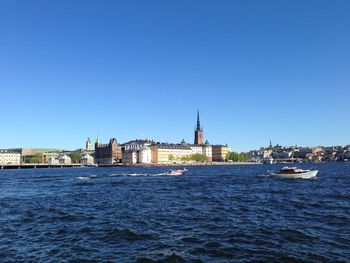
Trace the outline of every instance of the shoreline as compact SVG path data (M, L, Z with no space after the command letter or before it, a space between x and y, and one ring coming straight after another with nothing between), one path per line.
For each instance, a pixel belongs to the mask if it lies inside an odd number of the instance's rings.
M250 165L274 165L272 164L268 164L252 162L211 162L209 163L184 163L162 164L136 164L132 165L116 164L103 164L96 166L88 166L80 164L65 164L56 165L58 164L53 165L47 164L32 164L10 165L0 165L0 170L10 170L33 169L40 169L71 168L97 168L118 167L123 168L138 167L142 168L163 167L180 167L203 166L227 166ZM298 163L284 162L285 163L280 162L275 164L298 165ZM332 162L305 162L305 163L313 164L332 163ZM347 162L333 162L335 163L349 163Z
M116 164L101 164L97 166L93 166L78 164L53 164L55 165L47 164L32 164L0 165L0 170L9 170L32 169L39 169L70 168L96 168L119 167L146 167L144 168L151 167L168 167L191 166L211 166L234 165L242 165L259 164L261 163L243 162L212 162L210 163L195 163L177 164L179 163L173 164L136 164L132 165Z

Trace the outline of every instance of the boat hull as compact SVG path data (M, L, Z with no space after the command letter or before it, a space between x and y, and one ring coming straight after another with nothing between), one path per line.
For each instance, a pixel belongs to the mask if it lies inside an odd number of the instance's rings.
M312 170L314 171L310 171L299 173L289 173L291 174L285 173L273 173L272 175L282 178L299 179L297 178L304 179L308 179L315 178L318 172L318 170Z
M168 175L179 176L177 175L181 175L184 173L180 172L175 172L171 173L168 173Z

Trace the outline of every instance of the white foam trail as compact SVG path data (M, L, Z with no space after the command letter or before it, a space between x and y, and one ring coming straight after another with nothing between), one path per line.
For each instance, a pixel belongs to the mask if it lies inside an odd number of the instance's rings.
M147 174L133 173L129 174L127 174L125 175L132 176L147 176Z
M110 176L123 176L123 174L109 174L111 175L107 175Z
M81 177L76 177L81 180L85 180L90 179L90 177L80 176Z
M161 173L157 174L152 174L149 176L159 176L170 175L167 173Z

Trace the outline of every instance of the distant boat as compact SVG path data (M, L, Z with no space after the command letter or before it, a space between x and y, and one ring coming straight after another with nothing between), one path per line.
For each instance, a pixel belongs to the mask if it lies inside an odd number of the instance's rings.
M275 173L271 173L271 175L277 176L281 178L297 178L308 179L316 177L318 170L303 170L296 167L283 167L280 171Z
M189 171L185 168L181 169L173 170L171 170L166 174L168 175L182 175L183 173Z

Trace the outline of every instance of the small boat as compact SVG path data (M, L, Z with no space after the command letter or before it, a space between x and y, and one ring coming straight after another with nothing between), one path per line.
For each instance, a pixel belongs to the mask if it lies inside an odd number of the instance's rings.
M275 173L270 173L273 175L277 176L281 178L297 178L308 179L316 177L318 170L306 170L300 169L296 167L289 167L285 166L287 167L283 167L280 171Z
M181 169L173 170L171 170L166 174L170 175L182 175L183 173L189 171L185 168Z

